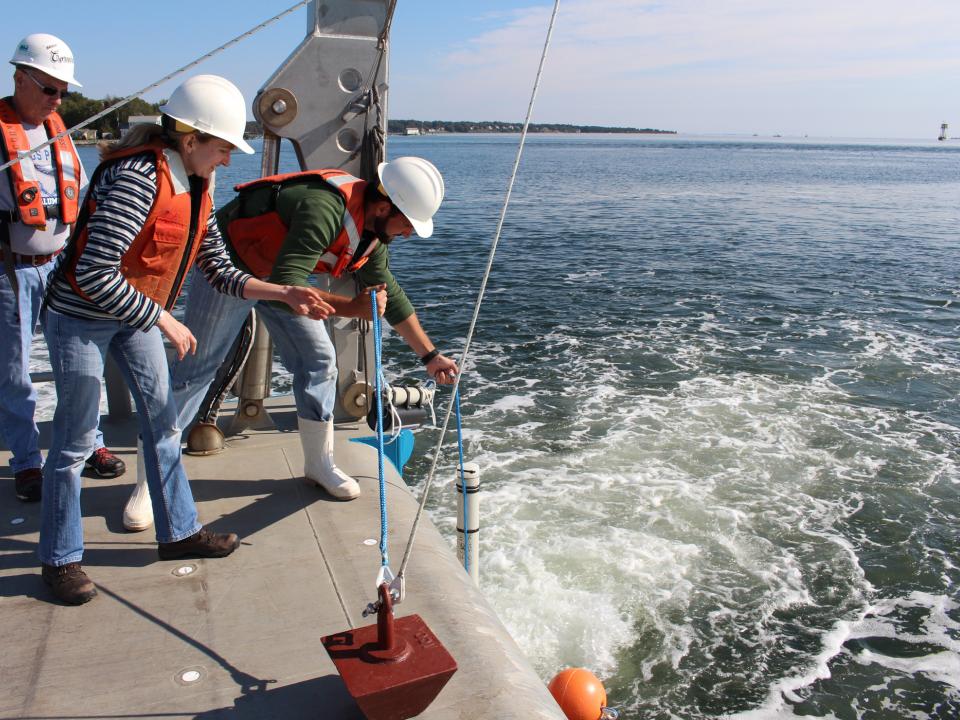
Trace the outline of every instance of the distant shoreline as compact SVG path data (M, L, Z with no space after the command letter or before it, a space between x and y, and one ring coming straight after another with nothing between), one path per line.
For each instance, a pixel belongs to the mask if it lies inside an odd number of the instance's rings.
M660 135L677 135L679 131L667 130L646 130L642 129L632 130L595 129L585 130L535 130L531 128L527 131L532 134L554 134L558 135L587 134ZM412 137L438 135L496 134L517 134L521 132L522 128L514 130L469 130L455 131L437 130L415 133L389 131L390 136L408 136Z
M425 121L400 119L388 121L388 133L392 135L424 135L446 133L516 133L522 131L524 124L498 121ZM649 128L565 124L561 123L531 123L528 128L529 133L567 134L596 133L639 134L677 134L677 131Z

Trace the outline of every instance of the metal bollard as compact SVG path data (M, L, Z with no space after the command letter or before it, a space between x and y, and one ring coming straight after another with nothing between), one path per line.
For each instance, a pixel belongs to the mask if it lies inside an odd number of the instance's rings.
M264 400L270 396L271 390L273 344L265 325L258 320L251 350L242 371L236 380L235 391L239 397L235 414L230 423L229 433L239 433L248 428L259 429L273 429L275 425L264 407Z
M230 425L230 433L238 433L248 428L261 429L272 429L276 427L264 406L264 400L271 395L272 374L273 344L265 325L257 321L253 344L243 369L236 381L235 389L238 399L236 411ZM266 129L263 135L263 142L261 162L261 177L274 175L278 171L280 151L280 137Z
M455 486L458 494L457 503L457 544L458 558L476 585L479 586L479 499L480 479L479 464L472 462L463 464L463 478L461 482L460 468L458 464ZM466 485L467 511L466 509L467 530L463 528L464 516L464 496L462 483Z

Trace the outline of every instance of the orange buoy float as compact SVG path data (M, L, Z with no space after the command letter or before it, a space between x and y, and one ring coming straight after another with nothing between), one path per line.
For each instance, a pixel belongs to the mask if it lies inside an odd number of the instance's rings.
M548 689L569 720L613 720L618 717L617 711L606 707L607 698L605 690L599 679L589 670L582 668L567 668L558 673L549 684Z

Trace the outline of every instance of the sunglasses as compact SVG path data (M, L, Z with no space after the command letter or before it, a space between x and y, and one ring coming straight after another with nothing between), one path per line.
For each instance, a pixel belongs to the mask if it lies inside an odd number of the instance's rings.
M24 70L24 74L28 76L41 90L46 95L52 97L58 96L62 99L68 97L69 91L45 85L38 80L28 71Z

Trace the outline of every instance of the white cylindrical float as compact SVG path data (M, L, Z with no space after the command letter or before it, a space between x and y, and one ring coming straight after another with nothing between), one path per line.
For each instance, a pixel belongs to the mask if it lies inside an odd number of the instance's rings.
M457 544L458 558L475 583L479 586L479 497L480 481L479 464L472 462L468 462L463 465L462 479L459 464L455 484L457 492ZM466 499L466 528L464 528L464 503ZM464 495L464 484L466 488L466 495Z

